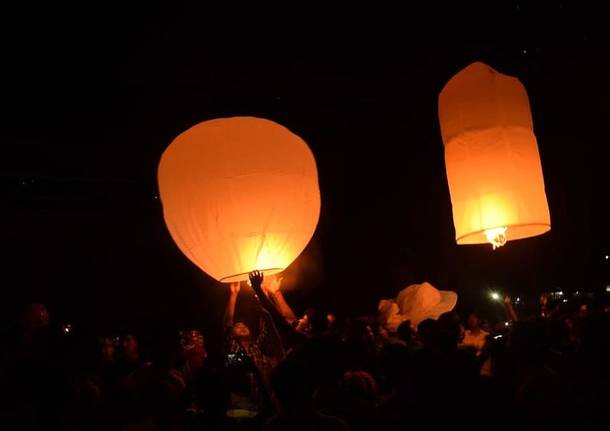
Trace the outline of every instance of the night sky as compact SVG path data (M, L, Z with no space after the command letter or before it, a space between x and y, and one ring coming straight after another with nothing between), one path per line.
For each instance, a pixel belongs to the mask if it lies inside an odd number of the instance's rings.
M49 304L52 317L94 327L99 331L116 331L156 321L173 321L179 326L209 326L221 319L226 291L182 256L165 229L156 188L156 167L161 154L175 136L196 123L213 118L240 115L264 117L286 126L309 144L317 160L323 208L317 232L304 253L286 272L287 297L298 311L313 305L352 315L374 311L378 300L392 295L408 284L427 280L439 288L458 291L461 311L487 304L486 288L528 296L543 290L604 290L610 272L604 256L610 253L608 142L610 134L610 51L586 19L596 14L566 1L545 19L550 28L543 43L520 26L530 12L509 5L499 11L514 21L506 40L483 40L455 47L440 39L436 45L422 46L418 38L399 31L385 38L361 32L355 37L285 39L279 32L275 37L235 36L228 27L216 33L201 30L215 20L200 9L175 6L87 11L80 20L54 10L61 18L46 19L45 10L5 30L2 75L3 124L1 134L0 181L4 207L0 231L3 247L2 319L12 319L22 303L37 301ZM456 246L437 112L437 96L447 79L475 60L522 80L529 94L551 215L552 230L543 236L512 242L494 252L489 246Z

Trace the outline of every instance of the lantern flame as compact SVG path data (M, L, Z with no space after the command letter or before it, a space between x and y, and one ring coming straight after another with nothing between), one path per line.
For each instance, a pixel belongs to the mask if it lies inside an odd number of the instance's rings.
M506 236L507 227L496 227L498 228L486 229L484 232L488 242L493 246L493 250L506 244L507 240L507 234Z

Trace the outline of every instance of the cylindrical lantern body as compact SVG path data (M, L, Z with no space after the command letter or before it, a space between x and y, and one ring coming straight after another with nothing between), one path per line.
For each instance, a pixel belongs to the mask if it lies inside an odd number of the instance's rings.
M490 236L505 234L504 241L536 236L550 230L550 218L536 138L534 134L528 97L525 89L518 79L501 74L485 64L473 63L453 77L446 85L439 96L439 118L445 150L446 169L453 210L457 244L475 244L491 242Z
M177 137L162 155L158 171L159 188L165 222L173 239L184 254L205 272L219 281L228 282L247 280L249 271L260 270L268 274L280 272L296 259L311 239L318 222L320 210L320 197L315 159L306 143L287 129L269 120L250 117L236 117L206 121L191 128Z

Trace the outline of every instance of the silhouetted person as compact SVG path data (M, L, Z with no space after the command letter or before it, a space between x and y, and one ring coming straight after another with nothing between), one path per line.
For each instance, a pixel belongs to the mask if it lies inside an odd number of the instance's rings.
M464 335L463 341L463 345L474 349L479 356L485 346L487 338L490 334L481 328L481 321L477 313L473 312L469 314L467 321L467 328Z
M547 320L540 320L520 321L514 327L509 341L513 370L512 380L514 387L514 396L513 405L516 424L522 426L538 426L547 424L561 413L560 405L561 389L557 373L545 364L545 359L548 351Z
M413 330L410 320L406 320L398 326L396 334L399 340L403 342L407 346L412 346L414 341L415 336L415 332Z
M344 343L346 366L348 370L357 370L366 369L370 370L373 366L377 348L372 328L362 319L351 319L347 323L343 339Z
M327 332L328 334L333 335L337 334L339 329L338 326L337 316L333 313L327 313L327 321L328 325Z
M153 329L152 333L153 337L149 342L150 362L145 363L129 375L125 380L124 385L130 396L130 411L129 426L135 429L152 424L162 430L170 430L179 429L183 425L186 403L184 397L186 386L181 374L178 369L178 355L179 343L177 333L165 325Z
M305 359L296 355L290 355L276 367L272 374L271 382L275 397L279 406L279 413L268 421L264 429L268 431L283 430L297 431L306 430L329 431L344 431L350 428L340 419L319 413L314 407L312 398L314 391L314 379Z
M202 366L193 377L191 384L197 411L191 421L193 430L223 430L228 428L229 424L226 413L230 406L231 394L226 381L223 378L221 373L216 370L203 367Z
M408 347L401 343L393 343L385 345L379 354L379 369L386 391L379 402L377 429L401 429L416 419L417 409L417 402L413 378L413 374L419 372L414 367L413 356Z
M181 344L181 358L183 366L181 370L184 378L187 385L196 376L198 371L203 367L208 354L205 345L205 339L201 333L197 330L191 330L181 333L180 346Z
M240 411L254 416L268 413L271 408L271 403L269 385L271 370L283 355L283 346L269 313L262 308L258 308L259 326L258 336L254 337L249 328L244 322L235 320L235 308L240 289L240 283L231 283L230 288L230 294L224 316L225 338L225 362L228 380L232 395L230 414L237 414L241 415ZM250 276L251 285L260 292L263 279L262 273L252 272Z
M104 339L98 340L89 333L78 338L79 348L73 366L73 371L71 391L65 404L63 426L69 430L99 430L113 428L112 417L111 419L108 400L114 395L110 388L111 378L108 374L108 368L114 365L114 356L110 355L111 349L106 349Z
M135 334L127 334L122 337L121 342L119 365L118 365L120 377L123 378L127 376L139 368L142 364L139 341Z
M102 357L102 360L107 363L116 363L116 345L115 340L111 337L103 337L99 340Z
M317 309L309 308L305 312L302 318L297 321L296 330L306 335L315 337L324 335L327 332L329 324L327 314Z
M51 330L49 323L49 312L44 304L28 304L21 314L18 333L10 360L2 374L0 383L2 410L6 411L6 417L15 419L19 429L46 429L59 426L62 403L69 392L69 382L67 378L68 367L63 363L57 333Z
M461 323L459 317L455 311L451 311L442 314L439 318L438 321L440 325L441 337L441 347L445 353L449 354L455 352L461 339Z
M417 331L418 337L424 349L430 351L439 351L441 346L441 327L438 321L431 319L426 319L419 324Z

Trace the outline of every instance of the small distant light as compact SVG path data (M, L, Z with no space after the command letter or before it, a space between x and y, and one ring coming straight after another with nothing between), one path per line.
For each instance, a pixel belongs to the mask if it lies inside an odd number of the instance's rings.
M574 296L580 296L580 291L575 291L574 294Z
M504 324L505 327L507 327L511 324L507 321L505 321Z
M610 256L609 255L605 255L605 260L609 260Z
M526 55L527 54L527 50L523 49L525 50L522 50L522 54Z
M490 297L494 300L500 300L500 296L499 293L495 292L491 292Z
M159 198L156 194L153 198L156 200Z
M516 301L518 303L521 301L519 296L518 298L517 296Z
M610 285L607 285L606 288L606 292L610 293Z
M21 181L21 185L26 185L26 181Z
M563 303L567 303L568 301L568 299L563 299L562 301Z
M558 295L559 296L563 296L563 291L559 291L555 293Z

